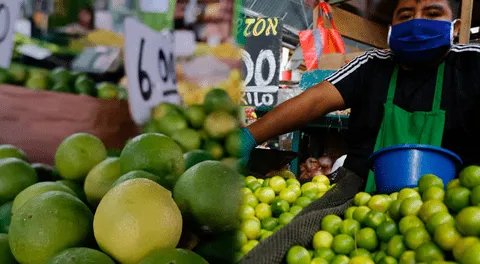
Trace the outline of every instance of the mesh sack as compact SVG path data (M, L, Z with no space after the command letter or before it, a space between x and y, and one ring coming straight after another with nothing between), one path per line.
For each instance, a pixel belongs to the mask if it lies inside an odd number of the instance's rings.
M284 262L284 258L287 252L292 246L299 245L306 247L310 245L314 234L320 230L321 219L326 216L332 214L342 216L346 209L352 205L352 201L355 194L363 190L365 185L363 180L353 173L344 168L339 168L337 178L337 185L328 192L321 198L317 200L304 209L293 221L263 241L247 254L240 262L242 264L279 264Z

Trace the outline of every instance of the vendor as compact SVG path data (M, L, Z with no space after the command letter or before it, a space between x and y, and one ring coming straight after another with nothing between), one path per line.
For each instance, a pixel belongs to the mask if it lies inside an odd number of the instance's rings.
M373 174L370 170L369 156L375 151L393 145L413 143L440 146L456 153L463 159L464 165L479 164L480 157L480 46L468 45L453 45L454 36L458 36L460 20L454 20L450 0L397 0L388 37L390 50L375 50L369 51L353 60L319 84L309 89L300 95L280 105L253 124L242 130L244 161L256 145L276 136L287 133L302 127L312 121L333 111L351 108L351 114L349 123L348 154L343 167L353 172L365 180L366 192L375 190Z

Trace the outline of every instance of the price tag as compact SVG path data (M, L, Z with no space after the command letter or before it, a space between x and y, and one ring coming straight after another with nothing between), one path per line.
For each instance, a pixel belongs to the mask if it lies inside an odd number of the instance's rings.
M37 60L42 60L52 55L51 51L47 49L31 44L26 44L21 46L17 49L20 54L33 58Z
M246 87L243 104L256 107L264 106L271 107L276 106L278 99L278 90L280 78L280 63L282 32L282 24L280 19L276 18L246 18L242 29L242 33L246 40L245 48L242 52L243 67L242 67L244 83Z
M15 22L19 17L21 5L21 0L0 0L0 67L5 68L9 68L10 66L13 49L14 46L13 39L15 32Z
M125 50L126 70L129 87L129 101L131 113L134 120L137 124L144 124L150 119L151 113L151 109L162 102L168 102L177 104L180 102L177 90L177 84L175 68L174 41L174 35L169 31L158 32L132 18L125 19Z
M72 70L79 72L87 72L91 73L102 74L110 71L114 71L117 69L112 69L116 61L120 59L120 50L121 49L117 48L99 46L97 47L87 48L79 55L75 59L72 64Z

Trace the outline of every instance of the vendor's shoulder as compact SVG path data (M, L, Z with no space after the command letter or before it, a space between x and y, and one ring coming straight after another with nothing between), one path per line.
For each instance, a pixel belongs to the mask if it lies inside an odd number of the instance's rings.
M455 44L457 45L453 45L450 51L451 51L452 55L457 56L465 57L474 58L479 58L480 56L480 45L470 44Z
M359 56L358 57L359 60L366 60L370 61L375 60L392 60L393 56L393 55L392 51L384 49L373 49L367 51L363 54Z
M472 44L465 44L461 45L460 44L452 46L451 50L450 55L453 62L458 63L464 69L472 68L473 69L478 69L480 66L480 46Z

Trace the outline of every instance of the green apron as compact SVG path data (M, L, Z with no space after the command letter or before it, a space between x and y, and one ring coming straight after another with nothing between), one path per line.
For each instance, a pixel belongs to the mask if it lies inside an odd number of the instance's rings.
M445 63L442 63L438 68L433 106L431 112L424 112L420 111L410 113L393 104L397 82L397 78L399 69L396 65L390 81L387 99L384 105L384 115L374 148L374 152L384 148L400 144L422 144L436 146L440 147L442 142L443 133L445 124L445 111L440 109L444 75ZM373 171L370 170L365 191L369 193L375 192L376 189Z

